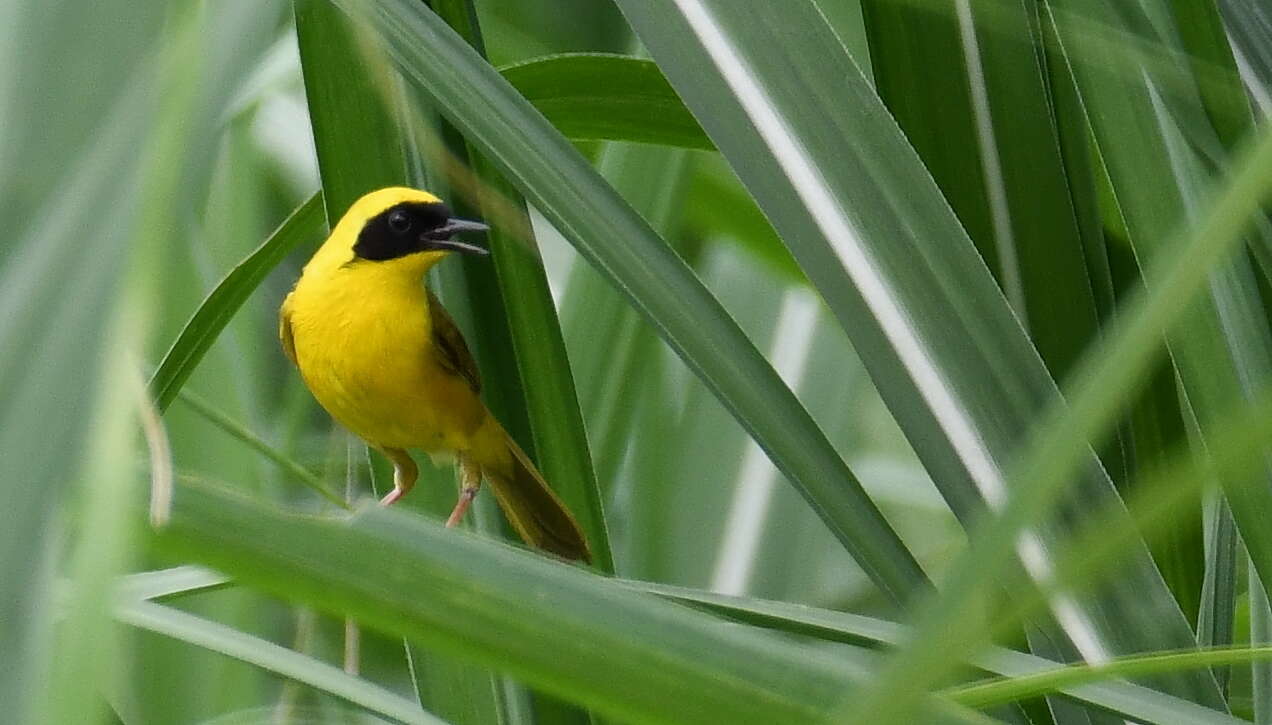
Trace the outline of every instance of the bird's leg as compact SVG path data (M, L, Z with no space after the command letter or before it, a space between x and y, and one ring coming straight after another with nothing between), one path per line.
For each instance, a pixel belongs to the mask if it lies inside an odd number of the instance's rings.
M461 488L457 502L446 523L446 527L454 527L461 522L470 504L479 490L482 475L480 466L466 454L460 453L456 456L460 468Z
M404 449L384 448L380 451L394 463L394 489L381 499L381 505L386 506L393 504L409 492L416 482L418 475L418 469L414 461Z

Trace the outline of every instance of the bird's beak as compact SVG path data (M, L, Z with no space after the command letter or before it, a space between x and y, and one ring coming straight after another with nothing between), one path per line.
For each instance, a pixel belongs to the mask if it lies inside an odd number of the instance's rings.
M489 254L488 250L479 246L453 239L454 235L463 232L484 232L490 230L487 225L477 221L455 218L451 218L441 227L431 231L428 235L431 247L472 254L483 255Z

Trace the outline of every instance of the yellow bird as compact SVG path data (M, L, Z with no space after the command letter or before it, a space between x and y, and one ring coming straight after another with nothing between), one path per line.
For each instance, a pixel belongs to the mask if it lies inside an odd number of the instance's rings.
M461 491L446 526L458 524L485 476L512 527L529 544L569 559L590 561L589 545L577 522L526 456L481 401L478 369L458 328L434 295L423 284L424 273L452 252L487 254L485 249L454 239L456 233L487 230L484 224L454 218L439 198L423 191L393 186L364 195L346 213L307 265L280 309L280 338L284 350L317 400L340 423L385 455L395 465L394 488L381 502L389 506L411 490L419 471L406 449L419 448L437 460L454 457L460 469Z

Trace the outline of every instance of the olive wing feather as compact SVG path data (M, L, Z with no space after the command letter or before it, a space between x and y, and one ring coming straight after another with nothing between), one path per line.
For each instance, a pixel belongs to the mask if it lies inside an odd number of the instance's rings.
M291 297L289 294L280 308L279 321L279 337L284 353L293 364L298 365L290 319L290 305Z
M481 391L480 375L477 365L459 329L452 318L431 290L427 290L432 328L433 346L436 351L439 362L443 368L465 379L476 393Z

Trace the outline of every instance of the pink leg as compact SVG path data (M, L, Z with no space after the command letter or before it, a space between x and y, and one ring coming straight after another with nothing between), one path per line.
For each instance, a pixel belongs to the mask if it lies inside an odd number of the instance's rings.
M458 462L460 466L461 482L461 488L457 502L446 523L447 528L457 526L462 520L469 506L479 490L481 479L481 468L465 454L457 454Z
M380 450L394 463L394 489L381 499L381 506L387 506L392 505L412 489L418 476L418 469L413 460L405 450L388 448Z

